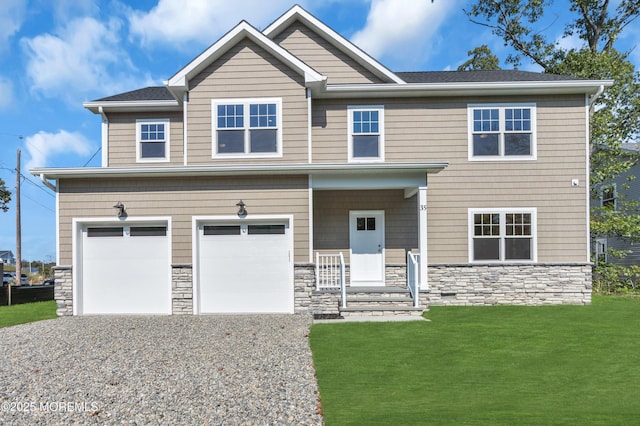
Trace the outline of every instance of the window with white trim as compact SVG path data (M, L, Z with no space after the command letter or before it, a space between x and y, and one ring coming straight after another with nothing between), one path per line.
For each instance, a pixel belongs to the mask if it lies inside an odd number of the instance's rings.
M469 262L509 262L536 261L536 209L469 209Z
M348 111L349 145L348 149L349 161L384 161L384 106L349 106Z
M213 157L227 157L250 156L254 157L267 156L282 156L281 98L265 98L263 99L225 99L212 101L213 131Z
M170 132L169 119L141 119L136 121L136 133L137 145L136 149L137 157L137 161L142 162L165 161L169 161Z
M604 187L601 191L601 206L609 209L615 211L616 209L616 183Z
M528 160L536 158L536 104L472 104L468 106L469 148L469 160Z

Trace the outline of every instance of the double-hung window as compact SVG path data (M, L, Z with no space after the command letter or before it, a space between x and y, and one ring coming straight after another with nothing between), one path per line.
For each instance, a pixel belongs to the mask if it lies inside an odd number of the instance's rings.
M479 104L477 105L468 105L469 137L469 160L527 160L536 158L536 104Z
M536 209L527 209L516 208L512 209L469 209L469 262L511 262L536 261Z
M384 161L384 110L383 106L350 106L348 110L349 145L348 149L349 161Z
M136 145L137 161L142 162L165 161L169 161L169 119L142 119L136 121L136 137L137 141Z
M281 99L229 99L212 101L213 128L213 157L251 156L281 156L282 150Z

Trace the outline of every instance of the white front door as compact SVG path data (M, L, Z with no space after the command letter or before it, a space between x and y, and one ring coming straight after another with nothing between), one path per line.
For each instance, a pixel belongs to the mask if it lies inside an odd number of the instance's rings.
M384 211L350 211L350 276L351 286L384 286L384 238L385 234L384 223Z

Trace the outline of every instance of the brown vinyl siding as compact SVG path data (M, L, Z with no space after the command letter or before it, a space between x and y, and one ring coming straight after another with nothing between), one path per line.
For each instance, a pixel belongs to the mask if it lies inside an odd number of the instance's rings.
M380 83L384 81L334 46L315 32L297 20L275 37L274 41L289 51L315 70L328 78L328 84L351 83Z
M587 257L586 182L585 96L568 96L516 97L510 98L432 99L364 100L334 101L314 100L313 123L313 162L347 162L347 105L385 105L385 162L448 162L449 166L444 171L428 177L428 229L429 263L468 263L468 249L467 216L469 208L485 208L532 207L538 210L538 262L585 262ZM468 144L467 104L536 102L537 119L537 161L468 161ZM580 179L580 187L571 187L571 179Z
M108 125L108 167L143 166L166 166L181 165L184 163L183 152L183 117L182 112L160 112L156 113L108 113L109 124ZM136 121L142 119L170 119L170 161L148 162L136 162Z
M188 164L193 165L216 164L269 163L306 163L308 159L308 126L306 93L304 85L304 77L295 72L272 55L251 41L245 39L232 48L189 82L188 125ZM240 158L228 159L218 158L212 159L213 150L212 133L212 99L226 99L267 98L282 97L282 124L283 156L268 158Z
M403 190L371 190L357 191L349 190L347 191L314 191L313 195L314 217L314 250L335 253L342 251L345 256L347 264L350 245L349 240L349 211L354 210L385 210L385 260L387 264L404 264L406 260L406 251L418 246L417 201L416 195L406 200Z
M192 264L192 216L237 215L236 203L241 199L247 204L248 220L254 215L294 215L294 261L299 262L308 262L309 244L308 180L306 176L262 176L257 177L193 177L177 178L97 179L60 180L59 185L59 219L61 264L70 266L72 257L72 218L115 217L115 211L112 206L119 201L123 203L130 219L158 216L172 216L172 263Z

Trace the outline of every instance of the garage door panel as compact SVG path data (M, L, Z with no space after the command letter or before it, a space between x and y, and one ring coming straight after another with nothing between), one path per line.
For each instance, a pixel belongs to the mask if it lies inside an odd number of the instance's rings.
M215 229L209 228L209 235L200 234L199 249L199 266L200 312L205 313L289 313L293 311L293 287L291 277L291 239L288 233L288 227L280 224L260 224L256 226L243 224L242 233L235 232L223 236L224 230L220 227Z
M82 311L86 314L170 314L169 239L165 236L130 236L125 233L120 237L93 236L90 228L88 232L83 232L82 269ZM151 233L158 233L157 229Z

